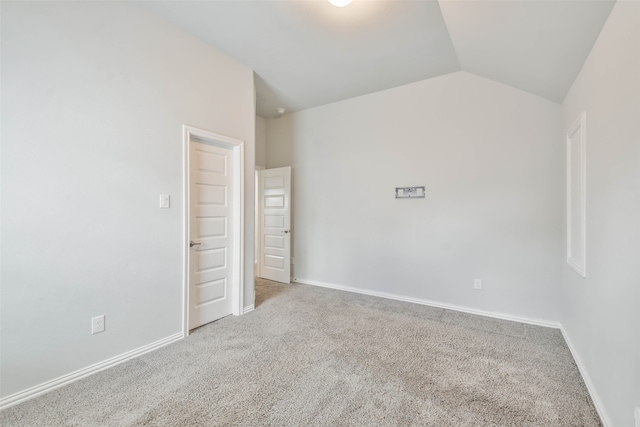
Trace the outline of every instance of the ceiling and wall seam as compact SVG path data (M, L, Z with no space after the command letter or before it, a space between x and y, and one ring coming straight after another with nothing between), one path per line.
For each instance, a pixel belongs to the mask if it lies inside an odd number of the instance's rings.
M137 2L141 6L253 68L256 74L257 114L263 117L276 117L276 108L282 107L291 112L319 106L459 71L466 71L529 92L560 104L574 81L615 3L611 1L557 1L540 2L520 1L498 2L485 1L469 2L451 1L375 2L355 1L345 8L335 8L327 2L269 2L255 1L233 2Z

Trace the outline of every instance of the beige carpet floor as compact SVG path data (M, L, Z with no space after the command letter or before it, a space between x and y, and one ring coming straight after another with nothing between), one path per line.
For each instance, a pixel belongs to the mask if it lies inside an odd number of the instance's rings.
M256 310L241 317L231 316L199 328L188 338L1 412L1 426L560 426L601 426L594 407L568 348L558 330L498 320L440 309L303 285L283 285L261 280L256 288Z

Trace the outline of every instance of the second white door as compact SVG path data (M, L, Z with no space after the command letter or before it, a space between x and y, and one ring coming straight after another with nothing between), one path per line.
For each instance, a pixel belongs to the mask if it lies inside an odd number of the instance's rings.
M291 167L268 169L259 172L260 224L260 277L284 283L290 283L290 257L291 235L290 219L291 203Z

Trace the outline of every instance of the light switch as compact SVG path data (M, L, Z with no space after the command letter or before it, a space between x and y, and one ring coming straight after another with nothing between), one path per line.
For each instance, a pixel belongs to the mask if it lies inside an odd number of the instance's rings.
M160 200L159 207L164 209L169 208L170 208L170 195L168 194L160 194L159 196Z

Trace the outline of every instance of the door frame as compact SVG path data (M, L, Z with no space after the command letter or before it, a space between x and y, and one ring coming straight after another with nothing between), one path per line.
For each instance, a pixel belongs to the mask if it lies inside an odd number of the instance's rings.
M261 194L260 193L260 172L267 169L265 167L257 165L256 164L254 173L255 191L255 227L254 235L255 233L254 244L255 244L254 257L257 255L257 259L254 264L254 276L257 278L261 277L261 255L262 257L261 248L261 219L262 209L260 201Z
M234 237L233 262L232 270L234 277L232 285L232 315L239 315L243 314L244 267L244 222L245 218L244 205L245 186L244 181L244 142L239 140L183 124L183 259L183 320L183 336L189 336L189 270L191 251L189 247L190 235L190 171L189 167L190 161L189 155L192 141L197 140L205 141L221 147L231 149L233 154L234 170L233 176L234 184L234 222L233 233Z

